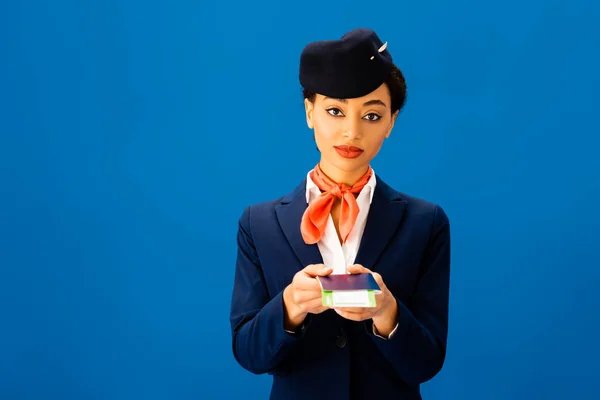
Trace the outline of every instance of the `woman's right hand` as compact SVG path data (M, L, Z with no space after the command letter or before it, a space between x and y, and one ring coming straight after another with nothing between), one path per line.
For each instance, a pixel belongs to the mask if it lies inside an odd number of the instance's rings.
M293 280L284 290L283 296L285 320L285 329L293 331L300 326L308 314L318 314L330 308L322 305L322 297L320 284L315 278L318 276L326 276L331 274L333 269L322 264L312 264L295 274Z

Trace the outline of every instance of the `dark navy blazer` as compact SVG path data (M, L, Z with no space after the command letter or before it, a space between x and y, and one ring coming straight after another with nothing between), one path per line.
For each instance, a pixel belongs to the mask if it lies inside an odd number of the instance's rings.
M239 221L238 250L230 317L234 358L243 368L256 374L268 373L274 376L270 399L284 400L421 399L420 384L431 379L440 371L445 360L448 323L450 252L449 220L440 206L395 191L377 176L377 182L364 233L355 262L381 275L386 285L398 302L398 329L391 339L382 339L372 334L372 321L355 322L344 319L331 309L317 315L309 314L301 331L294 335L284 331L283 301L282 293L295 274L306 266L323 262L317 245L305 245L300 232L300 222L306 207L305 180L291 193L279 199L250 206L245 209Z

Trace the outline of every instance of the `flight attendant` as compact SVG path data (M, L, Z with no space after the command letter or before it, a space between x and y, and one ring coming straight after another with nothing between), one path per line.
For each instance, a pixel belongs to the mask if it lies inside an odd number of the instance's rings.
M256 374L268 373L273 376L270 399L319 399L336 400L359 399L421 399L420 385L434 377L441 369L445 360L448 326L450 255L449 219L441 206L398 191L386 184L370 165L392 131L395 122L405 103L406 86L403 74L393 62L387 42L383 42L372 29L351 30L339 39L309 43L301 53L299 77L303 89L307 125L312 131L321 157L294 190L276 199L248 206L240 217L237 238L237 257L230 315L233 356L242 367ZM372 273L382 289L373 308L329 308L322 305L318 275Z

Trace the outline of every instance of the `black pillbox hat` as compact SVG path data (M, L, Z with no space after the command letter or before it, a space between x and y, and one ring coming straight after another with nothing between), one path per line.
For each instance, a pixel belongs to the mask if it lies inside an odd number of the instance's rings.
M373 30L366 28L359 28L346 33L338 40L326 40L309 43L301 52L299 78L303 88L309 91L333 98L352 98L361 97L370 93L384 83L391 73L393 66L392 58L387 48L387 42L383 43Z

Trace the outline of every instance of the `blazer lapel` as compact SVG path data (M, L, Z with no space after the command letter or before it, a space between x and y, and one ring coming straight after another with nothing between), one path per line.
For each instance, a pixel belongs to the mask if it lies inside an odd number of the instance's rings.
M293 192L282 199L280 204L275 207L277 218L286 238L300 262L303 268L310 264L319 264L323 263L322 257L316 244L310 245L306 244L303 239L301 234L300 227L302 217L307 207L306 196L306 180L304 180Z
M361 243L355 261L356 264L360 264L373 271L377 264L379 257L399 227L406 208L406 201L402 199L399 193L394 190L377 177L377 182Z

